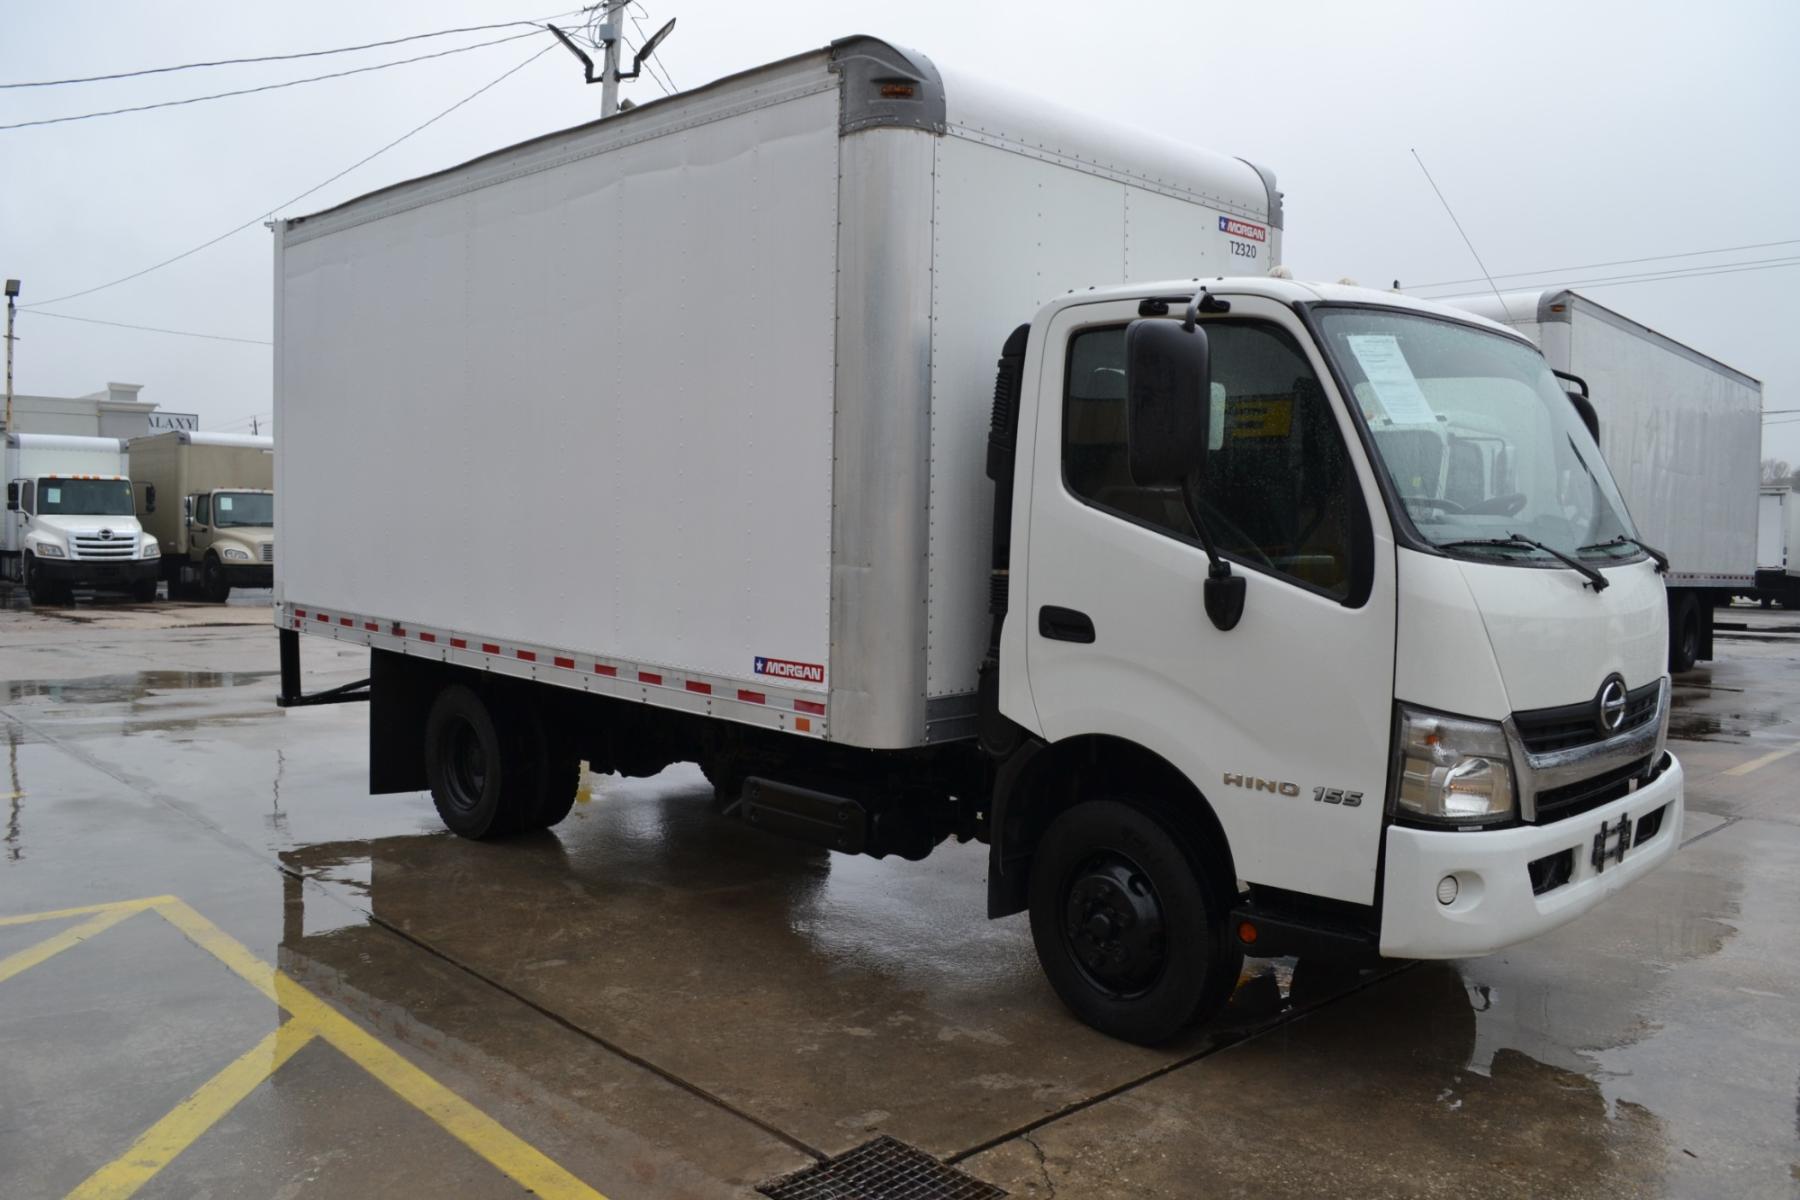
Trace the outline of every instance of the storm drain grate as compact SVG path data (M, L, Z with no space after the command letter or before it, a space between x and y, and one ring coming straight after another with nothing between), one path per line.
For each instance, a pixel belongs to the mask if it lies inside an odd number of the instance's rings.
M925 1152L885 1135L833 1158L790 1175L761 1184L757 1190L773 1200L995 1200L1008 1194L1003 1190L946 1165Z

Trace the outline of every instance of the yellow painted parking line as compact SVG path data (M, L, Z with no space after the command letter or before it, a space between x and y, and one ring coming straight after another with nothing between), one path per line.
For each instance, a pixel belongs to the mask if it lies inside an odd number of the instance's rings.
M125 908L103 911L78 925L69 928L24 950L15 953L0 961L0 982L7 980L69 948L79 944L136 914L142 908Z
M13 926L117 910L139 911L175 899L175 897L164 895L123 901L66 908L19 915L0 916L0 927Z
M1729 769L1722 773L1728 776L1741 776L1746 775L1774 762L1783 759L1800 751L1800 742L1786 748L1770 752L1750 761Z
M0 961L0 982L14 976L142 911L153 910L292 1017L147 1130L122 1156L98 1170L71 1195L83 1199L129 1197L315 1037L334 1047L530 1193L553 1200L607 1200L602 1195L283 973L256 957L251 951L177 896L166 895L0 918L0 927L85 915L91 919Z
M68 1194L70 1200L126 1200L179 1155L317 1035L313 1029L292 1021L283 1023L242 1056L232 1062L141 1135L123 1155L94 1172L88 1179Z

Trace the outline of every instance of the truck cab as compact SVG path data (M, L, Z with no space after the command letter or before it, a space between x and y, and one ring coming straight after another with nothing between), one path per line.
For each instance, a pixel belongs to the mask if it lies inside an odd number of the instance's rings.
M160 567L157 540L145 534L135 515L132 484L127 473L124 446L118 439L52 435L8 434L6 444L7 504L0 572L6 579L24 586L33 604L70 603L75 587L127 592L142 602L153 598Z
M1076 293L1046 307L1008 343L999 392L1016 389L1016 431L997 428L999 490L1011 493L994 565L1009 575L984 742L1007 758L991 818L990 912L1030 910L1047 971L1073 1009L1104 1028L1167 951L1128 931L1173 923L1156 899L1179 895L1123 827L1087 826L1071 852L1056 832L1089 794L1141 808L1214 877L1229 876L1203 910L1228 933L1213 954L1299 952L1366 937L1384 957L1429 958L1486 954L1567 921L1668 857L1680 839L1682 770L1664 746L1669 706L1663 585L1591 437L1539 353L1497 323L1385 292L1274 279L1219 279ZM1055 855L1054 886L1044 879L1046 843Z
M183 497L187 539L186 558L199 567L201 590L207 599L222 603L233 587L268 587L272 584L274 553L274 491L222 488Z

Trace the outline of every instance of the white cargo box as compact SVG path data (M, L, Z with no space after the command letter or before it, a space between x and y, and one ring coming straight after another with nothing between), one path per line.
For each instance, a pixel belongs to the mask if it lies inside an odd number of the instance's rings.
M1533 340L1554 368L1586 381L1600 423L1600 446L1642 537L1670 556L1670 585L1719 588L1749 587L1757 564L1758 489L1762 422L1762 385L1758 380L1568 289L1557 289L1461 298L1448 303L1513 326Z
M977 668L984 646L992 488L983 471L995 362L1007 334L1053 297L1098 284L1263 271L1279 260L1280 200L1271 174L1250 164L1011 95L874 39L855 38L365 196L324 213L280 223L275 240L275 361L278 621L285 626L867 747L906 747L972 733Z

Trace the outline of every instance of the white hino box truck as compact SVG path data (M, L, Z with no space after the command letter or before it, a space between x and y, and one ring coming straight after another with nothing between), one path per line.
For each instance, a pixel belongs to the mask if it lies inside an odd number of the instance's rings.
M1665 578L1670 634L1670 669L1679 673L1712 656L1714 609L1755 590L1763 391L1760 381L1569 289L1546 289L1457 299L1452 304L1504 323L1533 339L1559 377L1572 387L1643 538L1667 558ZM1493 469L1480 446L1454 445L1445 469L1455 473L1457 452L1467 460L1469 470Z
M1014 96L881 41L858 37L366 196L275 228L276 594L284 705L347 697L302 690L301 632L371 647L371 791L429 790L447 826L477 839L556 824L570 809L579 763L635 777L698 761L729 818L850 853L920 857L950 836L987 844L989 914L1024 912L1053 989L1078 1017L1121 1038L1156 1042L1225 1003L1246 953L1452 957L1492 952L1572 919L1670 856L1682 831L1682 768L1664 747L1669 701L1663 583L1578 413L1530 341L1494 322L1393 294L1269 277L1282 241L1280 197L1267 170ZM1422 468L1464 437L1506 461L1476 494ZM366 537L371 510L407 538Z
M75 588L128 592L139 601L153 600L161 562L156 538L145 533L135 516L126 442L116 438L8 432L4 445L6 509L0 535L0 577L24 587L33 605L71 604Z

